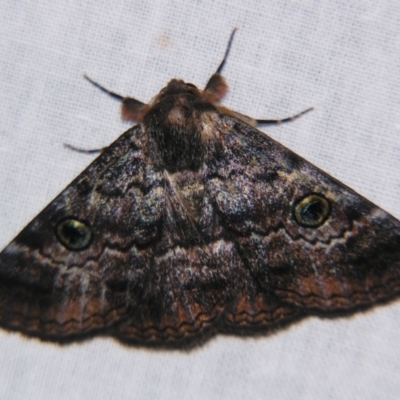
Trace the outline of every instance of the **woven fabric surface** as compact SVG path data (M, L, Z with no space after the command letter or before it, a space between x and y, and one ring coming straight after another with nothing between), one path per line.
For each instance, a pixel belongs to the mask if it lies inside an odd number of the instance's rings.
M73 152L62 146L64 142L83 148L100 148L110 143L131 125L120 120L118 103L98 91L83 79L83 72L115 92L131 95L147 103L172 78L180 78L203 87L220 62L233 27L239 28L223 73L231 88L223 103L228 107L258 118L286 117L314 105L315 110L293 123L268 128L269 135L400 219L400 3L381 0L372 2L339 0L271 1L139 1L31 1L2 1L0 8L0 247L4 247L34 216L92 161L93 157ZM219 335L191 352L151 350L124 346L112 339L96 338L81 343L61 346L24 337L19 334L0 330L0 398L115 399L345 399L396 399L400 391L400 301L348 318L325 320L309 318L277 334L256 338L244 338Z

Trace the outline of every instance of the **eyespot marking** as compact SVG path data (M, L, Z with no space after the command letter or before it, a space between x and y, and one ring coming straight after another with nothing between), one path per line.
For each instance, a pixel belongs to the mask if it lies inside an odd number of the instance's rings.
M303 226L307 227L316 228L320 226L327 220L330 215L331 211L331 205L330 201L320 194L312 193L300 198L296 200L293 204L292 212L293 216L297 223Z
M68 218L61 220L58 224L55 232L56 236L60 243L68 249L74 251L79 251L84 249L88 247L92 240L92 231L88 223L77 219L72 217L68 217Z

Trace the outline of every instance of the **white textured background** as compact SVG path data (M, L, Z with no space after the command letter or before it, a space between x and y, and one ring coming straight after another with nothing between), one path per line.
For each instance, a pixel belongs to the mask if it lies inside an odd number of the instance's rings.
M400 210L400 2L387 0L354 1L342 0L262 1L249 0L223 1L56 1L2 0L0 4L0 249L4 246L94 158L72 152L62 146L63 142L86 148L104 147L130 126L119 120L119 105L82 79L84 71L110 89L148 101L173 77L179 77L203 87L220 62L233 26L239 28L224 74L231 86L225 105L258 118L287 116L313 105L316 110L292 124L267 129L270 135L398 217ZM254 339L219 336L192 352L156 351L124 346L111 339L102 338L62 347L0 330L0 398L115 399L326 399L394 399L400 397L400 301L351 318L333 320L307 319L276 335Z

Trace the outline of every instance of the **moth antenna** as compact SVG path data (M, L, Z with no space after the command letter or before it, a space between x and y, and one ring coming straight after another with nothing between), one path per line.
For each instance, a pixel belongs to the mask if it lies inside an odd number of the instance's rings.
M237 29L238 28L234 28L231 34L224 56L222 61L214 74L210 78L204 90L209 97L211 101L218 102L221 100L228 90L228 86L225 80L221 74L221 72L224 66L230 51L234 36Z
M99 89L103 92L116 99L123 102L124 96L118 94L107 89L96 82L94 81L85 74L84 73L84 78L88 81L93 85Z
M279 124L289 122L291 122L305 114L315 109L313 108L315 107L311 107L293 116L288 117L283 119L274 120L260 119L256 119L255 121L257 125L268 125Z
M73 151L86 154L95 154L103 152L108 147L97 149L86 149L78 148L69 144L65 143L63 143L64 147L65 147Z
M135 122L140 119L142 114L142 110L145 105L146 104L134 98L126 97L111 91L94 81L85 74L84 73L84 78L90 82L93 85L111 97L121 102L122 104L121 114L123 119L130 120Z
M230 51L234 36L237 30L237 28L235 27L232 32L229 40L228 43L223 59L221 63L218 68L217 67L216 73L220 74L225 64Z

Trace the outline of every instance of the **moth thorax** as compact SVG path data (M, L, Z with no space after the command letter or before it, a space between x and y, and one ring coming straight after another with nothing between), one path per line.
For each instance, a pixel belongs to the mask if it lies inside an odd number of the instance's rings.
M172 104L163 104L165 107L154 114L152 118L147 118L143 121L149 130L149 134L154 138L162 155L164 166L169 172L176 172L184 169L197 170L202 166L205 154L210 140L212 140L216 122L219 118L218 113L212 104L207 102L176 101Z

